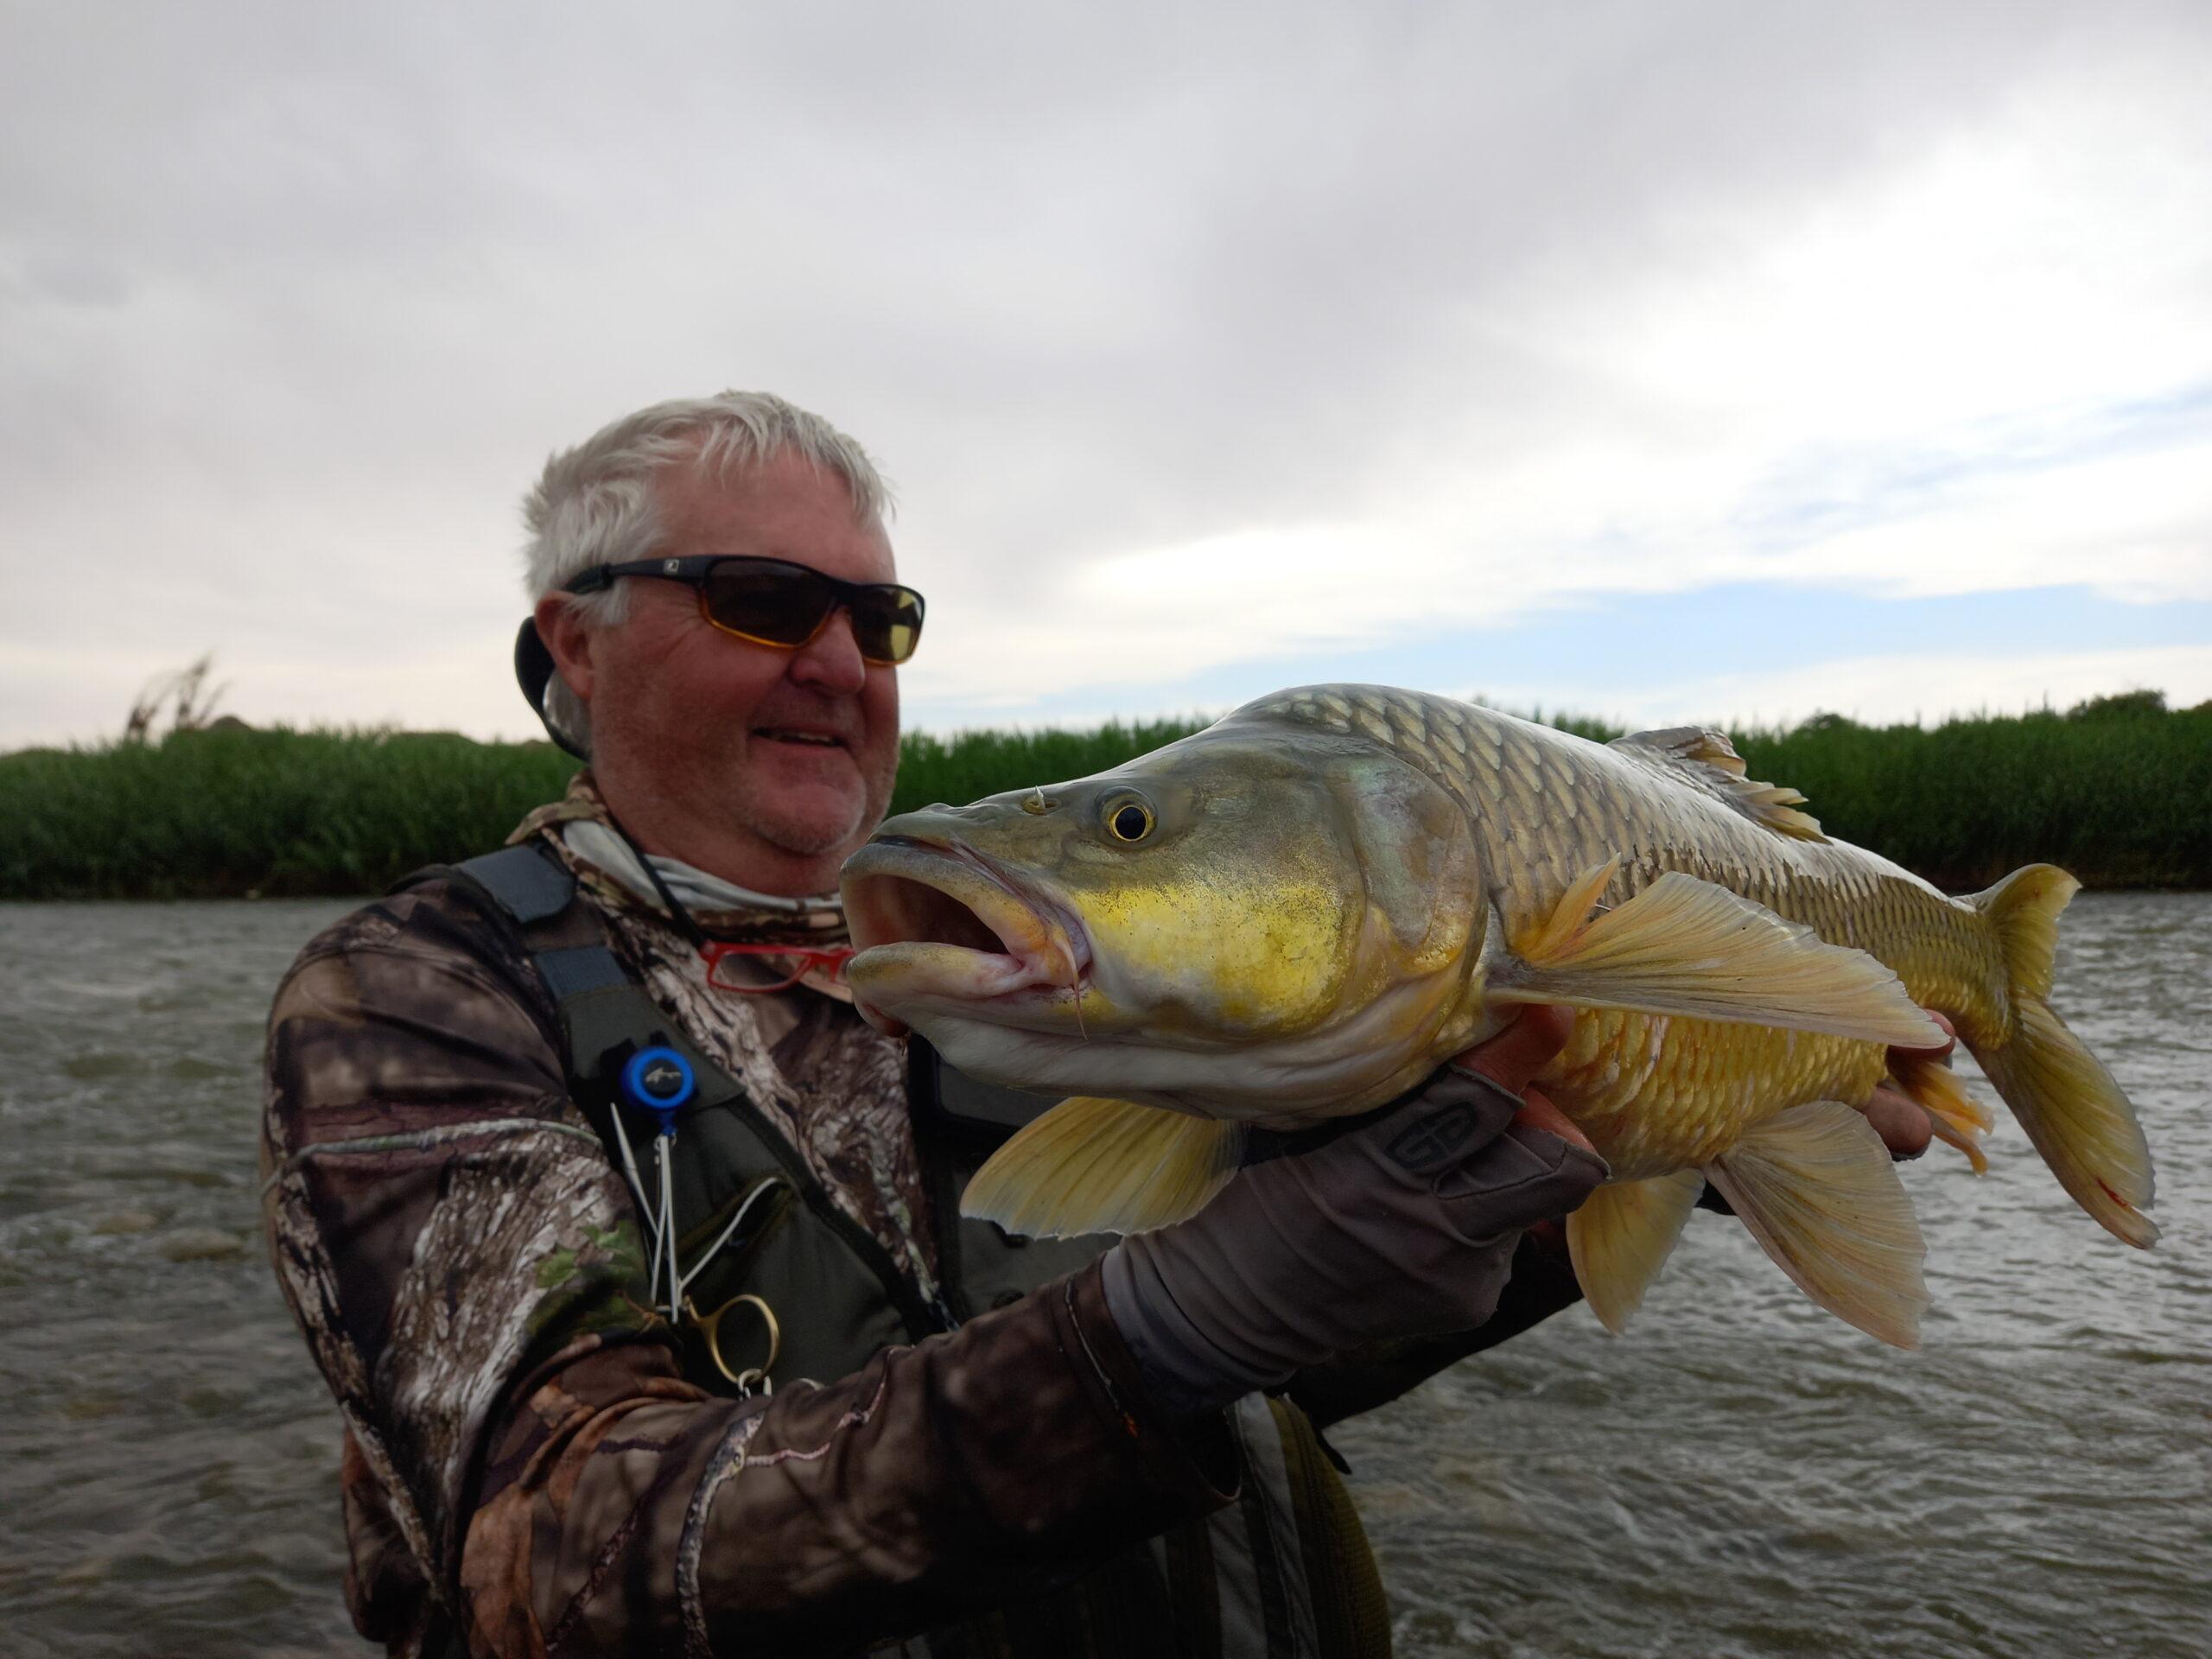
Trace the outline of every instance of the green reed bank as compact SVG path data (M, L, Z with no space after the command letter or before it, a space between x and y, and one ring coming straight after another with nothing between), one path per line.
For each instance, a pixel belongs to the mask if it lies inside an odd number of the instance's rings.
M576 763L548 743L479 743L454 734L231 729L173 733L160 741L0 754L0 899L340 895L378 891L408 869L494 847L530 808L560 793ZM1798 788L1830 834L1879 851L1951 890L1980 887L2020 864L2042 859L2065 866L2091 887L2212 888L2212 702L2171 711L2156 692L2130 692L2055 712L1876 728L1826 715L1792 728L1734 733L1752 777ZM906 740L894 810L1087 775L1195 731L1202 721L1165 721L1071 731L972 731L948 739L917 733ZM1620 733L1595 721L1560 718L1553 723L1599 740Z

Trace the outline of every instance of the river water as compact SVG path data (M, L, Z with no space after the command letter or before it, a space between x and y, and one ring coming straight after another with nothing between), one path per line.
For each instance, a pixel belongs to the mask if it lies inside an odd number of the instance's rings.
M1888 1351L1810 1307L1728 1219L1700 1214L1628 1337L1608 1339L1580 1308L1338 1433L1389 1585L1402 1656L2207 1656L2212 1646L2212 895L2084 894L2068 914L2056 1001L2137 1101L2158 1155L2163 1243L2154 1254L2126 1249L2075 1211L2008 1119L1980 1179L1942 1147L1906 1173L1931 1247L1923 1348ZM259 1242L253 1156L263 1013L289 958L343 903L0 906L0 1655L363 1653L341 1609L335 1415L278 1297Z

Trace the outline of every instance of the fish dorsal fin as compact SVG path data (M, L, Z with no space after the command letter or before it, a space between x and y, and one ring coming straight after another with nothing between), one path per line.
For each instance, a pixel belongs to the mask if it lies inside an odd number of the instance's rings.
M1725 734L1716 728L1683 726L1630 734L1612 741L1611 747L1646 749L1674 763L1710 766L1741 780L1748 767Z
M1901 1349L1918 1346L1918 1315L1929 1300L1920 1272L1926 1249L1909 1198L1884 1143L1860 1113L1838 1101L1819 1101L1795 1107L1759 1124L1705 1171L1764 1249L1813 1301L1861 1330Z
M1542 1004L1689 1017L1821 1033L1891 1046L1936 1046L1944 1040L1941 1028L1914 1003L1893 970L1865 951L1827 944L1811 930L1715 884L1678 872L1668 872L1622 906L1593 911L1618 861L1580 877L1548 917L1507 942L1512 954L1491 969L1483 991L1486 1003Z
M1705 1183L1700 1172L1691 1169L1637 1181L1612 1182L1599 1186L1567 1219L1567 1242L1577 1279L1593 1313L1608 1332L1621 1334L1671 1252Z
M1039 1236L1069 1236L1097 1232L1135 1232L1160 1227L1198 1212L1234 1174L1242 1160L1246 1132L1241 1124L1105 1098L1078 1096L1063 1102L1020 1129L974 1175L963 1195L962 1213L994 1221L1008 1232Z
M1681 781L1688 782L1764 827L1788 837L1818 842L1827 841L1816 818L1794 809L1808 798L1796 789L1747 779L1745 764L1725 734L1711 728L1681 727L1631 734L1607 745L1646 764L1667 767Z

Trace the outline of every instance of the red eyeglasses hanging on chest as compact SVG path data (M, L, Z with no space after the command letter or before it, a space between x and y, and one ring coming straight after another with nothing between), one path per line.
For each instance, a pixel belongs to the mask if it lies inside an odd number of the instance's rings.
M700 945L700 952L706 963L708 983L715 988L750 995L781 992L797 987L810 973L826 972L835 982L843 983L846 966L856 952L851 946L804 946L777 944L747 944L710 941ZM720 976L721 963L731 957L754 958L779 958L798 963L788 976L773 983L757 985L736 983Z

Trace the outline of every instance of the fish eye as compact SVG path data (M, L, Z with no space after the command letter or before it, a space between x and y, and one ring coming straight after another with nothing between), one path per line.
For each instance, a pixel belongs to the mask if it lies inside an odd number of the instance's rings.
M1124 797L1119 803L1109 807L1106 818L1107 827L1116 839L1128 843L1142 840L1153 830L1155 820L1152 810L1141 801Z

